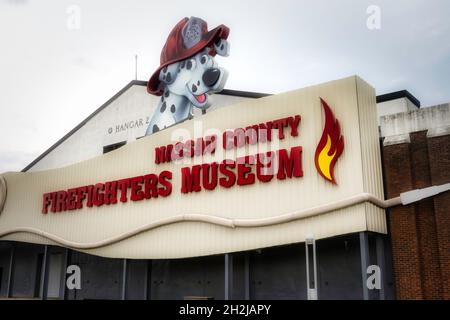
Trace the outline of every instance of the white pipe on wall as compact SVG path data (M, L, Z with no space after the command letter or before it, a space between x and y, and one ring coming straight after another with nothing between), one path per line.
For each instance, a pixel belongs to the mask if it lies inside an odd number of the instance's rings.
M245 228L262 227L280 224L315 216L367 202L371 203L381 208L385 209L403 204L404 205L419 201L425 198L450 190L450 183L443 185L430 187L422 189L413 190L402 194L398 197L386 200L379 199L372 194L362 193L345 199L295 212L280 215L273 217L257 219L232 219L201 214L185 214L162 219L142 226L133 230L100 241L84 243L71 241L38 229L26 227L22 227L16 228L0 233L0 237L19 232L23 232L35 234L46 238L63 246L75 249L93 249L102 247L116 243L146 231L167 225L182 222L202 222L230 228Z

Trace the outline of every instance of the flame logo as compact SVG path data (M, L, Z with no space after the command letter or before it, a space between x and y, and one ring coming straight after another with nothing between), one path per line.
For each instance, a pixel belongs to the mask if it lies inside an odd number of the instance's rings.
M334 176L334 167L338 158L339 158L343 151L344 147L344 139L341 135L341 131L339 123L328 104L321 98L320 99L325 115L325 124L323 133L315 152L315 166L321 176L328 181L334 184L337 184Z

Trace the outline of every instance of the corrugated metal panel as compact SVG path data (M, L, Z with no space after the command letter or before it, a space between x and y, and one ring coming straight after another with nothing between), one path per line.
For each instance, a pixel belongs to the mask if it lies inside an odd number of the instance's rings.
M380 199L384 199L382 176L381 156L377 120L376 108L376 101L375 90L366 83L360 77L355 77L358 97L358 112L360 128L361 142L361 148L363 171L364 191L374 195ZM367 226L367 230L384 233L387 233L387 229L385 215L385 210L377 207L371 204L366 204Z

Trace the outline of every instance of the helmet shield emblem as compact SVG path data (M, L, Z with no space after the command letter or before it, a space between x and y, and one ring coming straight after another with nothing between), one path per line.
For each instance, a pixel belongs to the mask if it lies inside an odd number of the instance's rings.
M196 45L201 39L203 33L202 30L203 21L197 18L193 17L191 17L188 22L183 28L182 33L183 39L183 43L186 48L189 49Z

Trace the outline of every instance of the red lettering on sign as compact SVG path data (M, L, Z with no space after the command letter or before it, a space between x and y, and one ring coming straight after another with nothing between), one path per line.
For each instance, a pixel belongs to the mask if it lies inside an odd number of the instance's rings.
M87 188L88 190L87 194L88 193L87 205L88 207L92 207L93 205L93 190L94 186L93 185L89 185Z
M82 187L77 188L77 194L76 207L77 209L81 209L83 206L83 200L86 198L87 188L86 186Z
M246 127L246 143L250 145L255 145L258 141L258 125L252 125L254 126L250 126Z
M155 163L158 164L168 162L168 159L166 151L166 146L162 146L160 147L156 147L155 150Z
M77 188L73 188L75 189L69 189L67 195L68 195L67 202L67 208L68 210L72 210L76 209L76 196Z
M207 190L213 190L216 188L218 179L218 164L215 162L211 164L203 164L202 167L202 181L203 187Z
M51 203L51 199L52 195L51 193L46 193L44 194L43 195L42 213L44 214L47 214L48 212L48 207Z
M241 128L238 128L234 130L234 146L238 148L240 148L244 146L246 142L246 135L245 130Z
M223 149L228 150L232 149L234 146L234 135L233 131L224 131L222 136L223 144Z
M181 171L182 177L182 181L181 192L184 193L197 192L201 191L200 180L200 175L201 165L196 165L191 168L187 167L182 168Z
M158 176L154 174L149 174L144 176L144 194L146 199L155 198L159 197L158 196Z
M104 204L108 205L111 204L116 204L117 202L117 181L113 181L111 182L106 182L104 188Z
M175 144L172 153L172 155L171 159L174 160L180 160L183 158L184 144L180 142L179 142Z
M252 169L251 165L255 164L254 163L254 157L252 156L244 156L246 157L237 158L237 184L240 185L247 185L254 184L255 182L255 174L251 173Z
M287 120L289 125L291 129L291 136L295 137L298 136L298 130L299 124L301 120L301 117L298 115L294 116L296 117L289 117Z
M269 182L275 177L280 180L303 176L302 165L302 146L296 146L289 150L285 149L241 157L234 160L227 159L219 163L215 162L181 168L181 193L199 192L203 189L212 191L219 185L224 188L229 188L235 185L243 186L255 184L257 180L263 183ZM49 210L53 212L80 209L85 205L88 207L115 204L119 201L123 203L128 201L128 189L130 189L130 200L134 201L169 196L172 191L172 171L162 171L159 175L151 174L79 187L43 194L42 199L42 213L47 214ZM267 142L272 140L272 130L276 130L278 139L285 139L289 133L293 138L299 135L298 129L302 119L299 115L252 125L242 128L235 128L224 131L222 135L222 147L226 150L241 148ZM185 158L192 158L214 153L217 147L217 134L155 148L155 164L167 163Z
M120 200L122 203L127 202L127 191L130 186L130 183L131 179L129 178L125 179L123 179L118 181L118 187L121 193Z
M303 175L301 157L302 152L302 148L303 147L300 146L291 148L290 157L286 149L282 149L277 152L279 160L278 161L278 168L277 179L282 180L286 179L286 176L290 178L293 176L296 177L302 177Z
M170 195L172 191L172 185L170 180L172 179L172 172L168 171L163 171L159 176L159 183L163 186L158 189L159 196L166 197Z
M130 200L133 201L139 201L143 199L145 194L143 190L142 192L142 185L141 185L144 181L144 177L142 176L139 176L131 178L130 182L131 186Z
M93 203L95 206L99 206L103 205L104 201L104 195L102 191L104 190L104 185L103 183L99 183L95 185L93 191Z
M65 191L58 191L56 195L56 212L66 211L66 206L67 192Z
M262 182L264 183L269 182L273 178L274 172L274 161L275 153L273 152L268 152L265 154L258 154L257 156L256 171L257 179Z
M287 120L285 117L284 119L280 119L273 122L273 128L278 129L278 138L281 140L285 138L284 133L284 129L287 124Z
M229 169L234 169L236 165L234 160L225 160L220 164L219 168L221 174L225 176L220 178L219 181L220 186L225 187L223 188L228 188L232 187L235 183L236 179L234 172Z
M210 135L212 136L207 136L205 139L205 145L204 154L214 154L216 149L217 143L217 136L215 135ZM202 141L203 143L203 138Z
M193 140L189 140L185 143L184 148L184 157L186 158L190 158L194 157L195 153L194 149L195 145L195 142Z

